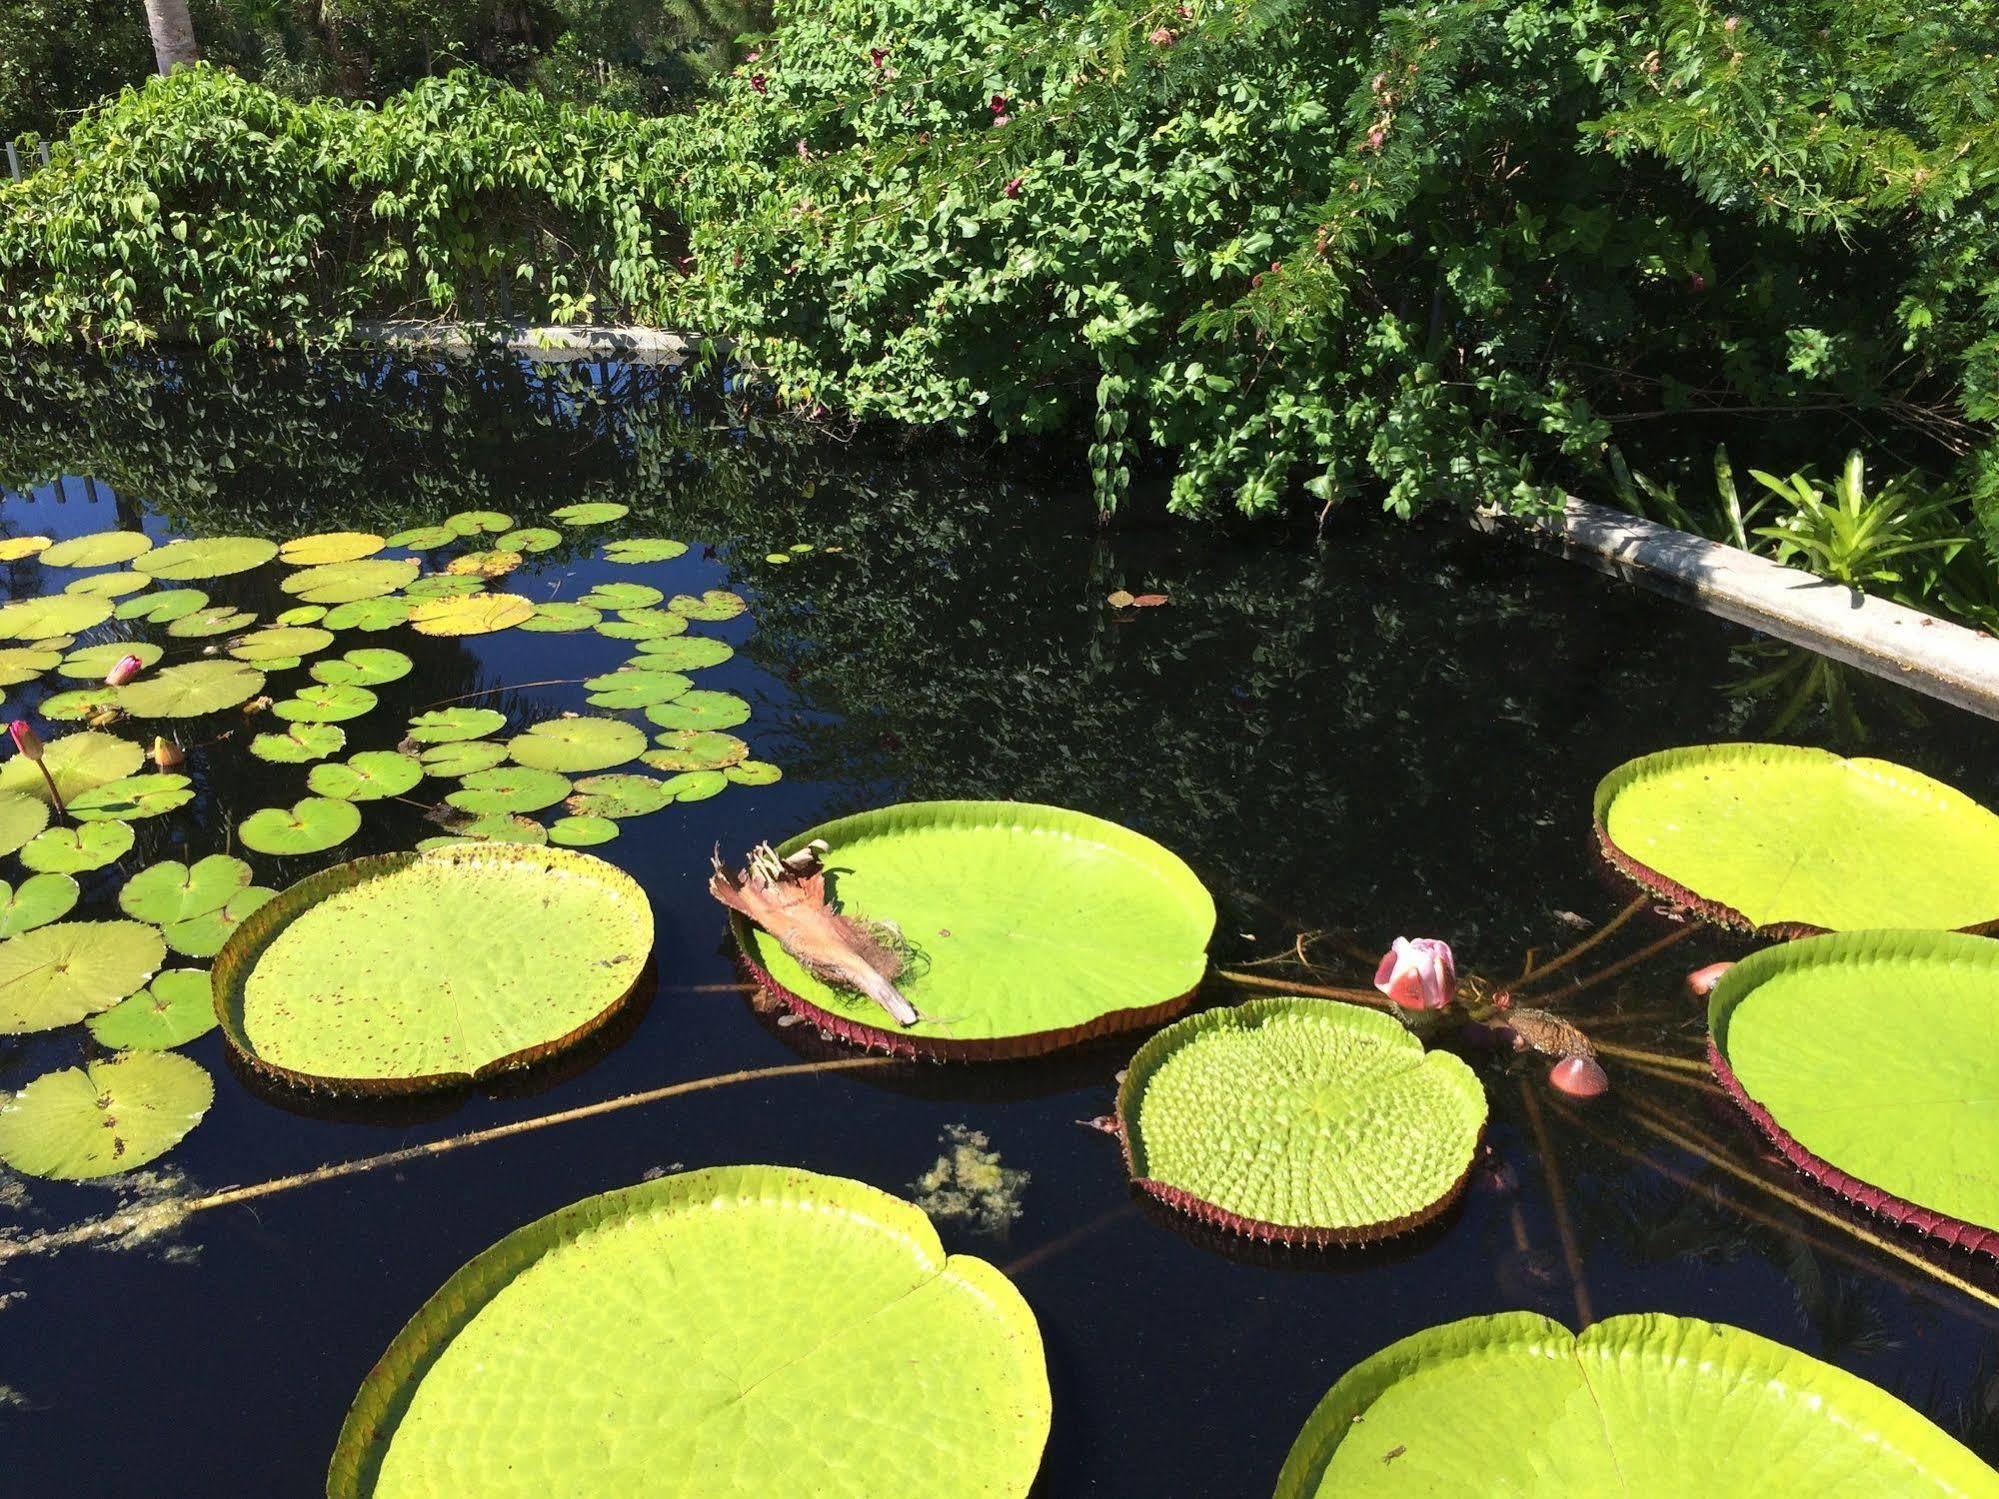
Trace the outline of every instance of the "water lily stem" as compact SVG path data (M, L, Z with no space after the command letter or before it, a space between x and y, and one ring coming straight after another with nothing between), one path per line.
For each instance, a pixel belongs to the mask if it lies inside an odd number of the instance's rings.
M1696 1074L1704 1078L1710 1074L1710 1068L1705 1061L1677 1056L1647 1049L1597 1042L1592 1040L1598 1054L1628 1061L1644 1063L1653 1067Z
M501 693L545 686L560 685L575 685L584 682L587 678L547 679L517 683L501 684L426 704L419 712Z
M46 783L57 814L64 818L68 817L66 806L52 775L45 763L38 759L35 763Z
M1538 997L1537 1002L1546 1005L1575 996L1647 960L1695 933L1698 928L1690 924L1678 928L1653 942L1595 972L1575 981L1572 985L1556 994Z
M1648 1078L1707 1093L1714 1096L1721 1096L1721 1091L1717 1085L1706 1079L1684 1072L1661 1069L1644 1062L1626 1059L1620 1063L1622 1069Z
M1512 986L1517 989L1538 981L1567 966L1594 948L1623 927L1646 907L1649 897L1641 896L1635 898L1611 919L1564 952L1544 963L1528 967Z
M1397 1007L1387 997L1374 990L1305 984L1231 970L1217 969L1216 977L1244 987L1274 991L1284 994L1324 998L1392 1010Z
M1521 1096L1543 1169L1564 1262L1571 1284L1578 1321L1576 1330L1580 1332L1594 1322L1593 1308L1584 1273L1582 1258L1556 1156L1532 1085L1524 1077L1520 1084Z

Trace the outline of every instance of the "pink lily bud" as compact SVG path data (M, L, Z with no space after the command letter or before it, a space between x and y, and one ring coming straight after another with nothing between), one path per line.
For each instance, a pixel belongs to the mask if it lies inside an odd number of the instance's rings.
M10 723L9 732L18 753L37 763L42 762L44 749L43 742L27 721L18 719Z
M1695 998L1705 998L1711 993L1726 972L1733 966L1733 962L1723 961L1706 965L1688 973L1684 982L1688 991Z
M152 748L150 757L154 765L161 770L168 770L184 762L184 753L175 743L163 737L156 737Z
M1557 1090L1571 1097L1587 1099L1600 1096L1608 1091L1610 1086L1608 1077L1601 1065L1592 1057L1572 1055L1563 1058L1554 1064L1549 1075L1550 1084Z
M128 654L121 657L104 677L104 684L113 687L121 687L137 677L143 669L144 663L137 655Z
M1446 941L1429 938L1408 939L1399 936L1381 961L1374 979L1375 987L1401 1007L1414 1010L1440 1009L1450 1003L1455 991L1455 970L1452 950Z

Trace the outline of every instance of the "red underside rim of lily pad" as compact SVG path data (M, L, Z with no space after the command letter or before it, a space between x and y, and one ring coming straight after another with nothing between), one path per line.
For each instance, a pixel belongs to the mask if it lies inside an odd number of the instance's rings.
M950 1062L1012 1060L1038 1057L1108 1035L1147 1028L1178 1017L1193 1001L1197 988L1153 1006L1108 1012L1078 1026L1006 1037L961 1039L917 1035L887 1027L877 1027L828 1011L788 989L755 960L738 924L743 918L734 915L730 920L741 963L758 987L781 1007L845 1043L899 1057Z
M1779 922L1760 927L1745 914L1727 904L1701 896L1621 849L1614 842L1600 818L1593 823L1599 852L1610 868L1645 892L1667 901L1676 910L1701 921L1770 941L1787 941L1827 933L1825 928L1802 922Z
M1726 1093L1750 1118L1793 1167L1819 1185L1875 1215L1963 1250L1999 1259L1999 1230L1974 1224L1919 1206L1855 1177L1814 1154L1787 1132L1763 1106L1750 1097L1712 1036L1707 1047L1711 1068Z

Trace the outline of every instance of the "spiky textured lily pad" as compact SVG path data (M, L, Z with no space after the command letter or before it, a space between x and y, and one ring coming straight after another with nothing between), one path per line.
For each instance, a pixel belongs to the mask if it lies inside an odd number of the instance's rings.
M556 509L549 514L551 519L564 526L584 526L604 524L625 517L629 512L629 507L615 502L578 502Z
M1205 970L1215 914L1212 898L1182 861L1152 840L1115 824L1066 809L1012 802L908 803L837 820L802 832L779 847L792 853L814 838L830 842L839 904L846 914L897 925L922 955L899 984L924 1019L905 1030L869 999L817 980L764 933L736 917L731 923L750 966L783 1003L846 1039L906 1054L975 1058L1036 1054L1099 1035L1151 1024L1183 1009Z
M77 634L111 618L114 606L109 599L87 595L58 594L0 604L0 638L38 641L57 636Z
M637 667L660 668L683 672L720 664L734 656L733 648L726 643L709 637L688 635L678 635L673 637L640 640L635 648L640 654L629 664Z
M199 1122L213 1101L213 1082L198 1064L171 1052L137 1052L43 1075L0 1106L0 1161L27 1175L60 1180L87 1180L136 1170L165 1154Z
M656 538L628 538L606 544L603 554L607 561L624 564L642 564L674 560L687 552L687 544L675 540Z
M433 745L423 750L419 758L427 777L443 779L458 778L503 764L507 758L506 746L496 742L480 740L455 740Z
M242 537L222 537L170 542L134 560L134 569L158 578L181 581L210 579L251 570L272 560L277 554L277 544L261 539Z
M198 859L192 866L178 861L162 861L132 875L118 895L119 907L130 917L161 926L195 917L219 909L251 883L252 871L246 862L228 855L217 854Z
M298 722L343 722L365 715L377 705L378 699L374 693L363 687L320 683L301 688L293 697L274 703L271 710L277 718Z
M1777 937L1870 927L1974 928L1999 923L1999 816L1954 789L1912 770L1878 759L1846 759L1815 748L1761 744L1721 744L1665 751L1629 762L1604 777L1594 800L1598 835L1607 858L1640 884L1710 919Z
M163 648L154 643L141 641L112 641L101 644L77 648L61 658L56 670L61 677L97 682L101 682L119 660L128 655L136 656L144 669L156 665L163 655Z
M43 763L65 801L87 790L131 775L144 763L144 751L140 744L95 731L67 734L47 744ZM49 794L41 771L27 757L16 754L0 765L0 794L15 793L32 796L46 802Z
M13 888L0 880L0 939L12 938L62 918L76 905L80 887L72 877L61 873L34 874Z
M457 706L421 712L409 721L408 738L422 744L441 744L481 738L505 726L507 721L506 715L497 709Z
M1777 1493L1987 1499L1999 1494L1999 1477L1972 1453L1900 1401L1854 1375L1756 1335L1717 1323L1655 1313L1610 1317L1577 1336L1543 1315L1512 1311L1433 1327L1392 1345L1347 1372L1313 1411L1282 1469L1274 1499L1414 1499L1448 1495L1654 1495L1741 1499Z
M349 802L323 797L305 797L289 809L265 808L252 813L239 825L238 834L245 846L258 852L276 855L294 855L318 852L337 846L359 829L360 811Z
M605 769L627 762L638 756L647 743L644 732L635 725L617 719L589 716L545 721L512 738L507 750L516 763L537 769L572 774Z
M118 690L118 703L136 718L192 718L241 704L261 692L267 679L262 671L241 661L205 660L167 667L151 675L142 676Z
M68 813L77 822L132 821L165 814L187 804L195 795L187 776L171 773L156 773L129 777L80 794L68 803Z
M328 1477L328 1499L540 1499L548 1484L519 1460L522 1450L560 1450L563 1482L575 1494L682 1494L709 1499L1026 1499L1049 1435L1051 1401L1040 1335L1030 1308L1001 1273L983 1261L947 1253L921 1210L860 1183L777 1167L741 1165L670 1176L582 1201L515 1232L470 1262L426 1303L374 1367L345 1422ZM784 1273L800 1263L816 1267L810 1278Z
M741 698L729 693L705 689L696 689L645 709L645 717L664 728L684 730L724 730L741 724L750 718L750 706Z
M566 777L557 773L516 764L468 774L462 778L459 790L448 793L445 799L452 806L476 816L533 812L555 805L569 795L572 785Z
M383 559L375 558L307 568L286 577L281 584L284 591L306 602L330 606L345 605L389 595L418 577L421 565L413 559Z
M127 823L115 820L83 822L75 827L52 827L39 834L20 850L21 863L31 871L75 874L105 867L118 861L135 843L135 834Z
M426 600L412 607L409 617L411 626L419 633L436 636L464 636L492 633L519 625L534 613L534 602L518 594L479 594Z
M140 532L110 531L70 538L56 542L41 551L39 559L44 566L63 568L92 568L130 561L153 549L152 540Z
M1964 1247L1999 1256L1999 943L1954 932L1845 932L1765 949L1731 968L1710 997L1710 1058L1724 1086L1793 1164L1820 1183L1873 1211Z
M148 986L86 1022L91 1034L103 1045L119 1050L138 1051L166 1050L186 1044L213 1029L217 1023L207 970L177 969L156 974Z
M1118 1119L1131 1175L1143 1189L1178 1209L1235 1232L1270 1241L1322 1244L1372 1242L1426 1222L1455 1200L1472 1165L1488 1111L1477 1077L1455 1055L1426 1049L1396 1017L1370 1009L1305 998L1278 998L1204 1012L1168 1027L1137 1052L1119 1092Z
M308 777L308 788L317 795L358 802L402 795L416 786L423 776L422 766L414 757L391 751L365 751L352 756L344 763L325 763L315 766Z
M332 685L374 686L398 680L408 675L413 668L412 660L404 653L392 649L363 647L348 651L342 657L315 663L309 671L316 681Z
M295 722L284 734L266 733L255 736L249 746L250 754L275 763L305 763L338 753L345 745L345 731L333 723Z
M0 944L0 1033L15 1034L48 1030L73 1023L106 1008L143 986L158 968L166 952L160 934L149 926L129 920L62 922L43 925Z
M351 532L329 532L301 537L285 542L278 551L279 559L288 564L301 567L340 563L371 557L386 545L383 537L371 533Z
M218 1004L230 1043L252 1063L296 1082L359 1091L398 1091L446 1085L539 1059L575 1042L605 1021L636 983L652 944L652 919L644 894L631 878L591 857L565 851L466 845L435 854L377 856L334 867L296 884L245 923L214 964Z
M0 854L12 853L26 844L46 827L50 819L51 809L45 800L17 791L9 791L0 795Z
M528 632L569 633L590 629L602 620L601 612L587 605L560 601L538 604L528 619L521 622L518 628Z

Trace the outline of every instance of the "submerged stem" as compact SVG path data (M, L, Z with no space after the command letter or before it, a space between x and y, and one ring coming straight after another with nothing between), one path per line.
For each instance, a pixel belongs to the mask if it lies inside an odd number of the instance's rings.
M1391 1000L1375 990L1296 983L1238 971L1217 969L1216 977L1244 987L1269 990L1285 994L1324 998L1392 1010L1397 1008Z
M1554 995L1543 996L1538 1001L1543 1004L1551 1004L1581 993L1647 960L1693 934L1698 929L1689 923L1671 932L1640 949L1576 981L1569 987Z
M1562 953L1542 964L1529 966L1516 980L1513 987L1517 989L1539 981L1573 962L1618 931L1646 907L1649 897L1641 896L1635 898L1606 923Z
M1543 1169L1564 1261L1571 1283L1578 1320L1576 1331L1580 1332L1594 1322L1593 1309L1585 1277L1581 1254L1571 1218L1557 1160L1532 1085L1522 1078L1520 1085L1521 1095Z
M1593 1042L1596 1051L1601 1055L1632 1062L1639 1062L1658 1068L1685 1072L1707 1077L1710 1072L1707 1062L1672 1055L1647 1049L1600 1042Z

